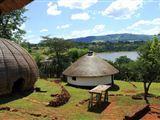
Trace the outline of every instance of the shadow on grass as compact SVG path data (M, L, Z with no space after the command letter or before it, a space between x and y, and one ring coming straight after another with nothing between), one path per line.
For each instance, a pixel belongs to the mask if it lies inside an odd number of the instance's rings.
M104 102L99 105L96 105L89 109L87 110L90 112L98 113L102 113L110 104L110 102Z
M22 98L27 96L31 94L33 91L34 90L29 90L31 91L19 92L13 93L6 95L4 95L0 96L0 105L13 101L18 99L22 99Z
M116 84L112 85L109 89L109 91L117 91L121 88L117 85Z
M68 86L76 88L84 89L89 90L95 87L96 86L80 86L74 85L67 83L66 82L65 86Z
M150 98L154 98L160 100L160 96L156 96L155 94L148 93L146 97L146 100L144 96L146 95L143 93L139 93L137 94L132 96L132 99L139 100L145 100L147 102L145 103L150 104Z
M41 90L41 88L40 87L36 87L35 89L34 87L35 92L46 93L48 91Z
M72 85L68 83L66 84L65 85L65 86L69 86L73 87L78 88L89 90L94 88L95 87L97 86L82 86ZM113 85L109 88L109 91L118 91L120 89L118 85L115 84Z

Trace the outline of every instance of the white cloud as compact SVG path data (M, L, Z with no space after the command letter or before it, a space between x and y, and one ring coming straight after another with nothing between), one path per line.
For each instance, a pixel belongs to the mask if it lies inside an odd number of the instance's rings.
M100 35L105 34L105 25L101 24L97 25L95 25L92 29L80 30L72 31L69 37L68 38L84 37L86 36L95 35Z
M95 4L99 1L97 0L59 0L58 2L58 6L69 7L67 8L74 9L84 9L82 10L86 9Z
M46 28L40 30L41 34L43 32L48 32L48 29L44 29Z
M135 31L136 33L147 34L158 34L160 30L160 18L156 18L152 20L140 20L136 22L130 26L126 28L126 30L131 31Z
M65 24L63 25L59 25L58 24L57 29L65 29L70 27L70 25L69 24Z
M72 20L89 20L90 18L89 14L87 13L79 13L75 14L72 14L71 17Z
M57 4L53 3L54 2L49 2L48 5L47 14L50 15L54 15L55 16L61 14L61 12L62 11L58 10L58 8Z
M150 21L142 20L140 20L138 21L127 28L128 29L134 29L142 25L146 25L150 24Z
M42 38L38 36L33 36L35 37L32 37L26 40L28 41L28 42L36 44L40 42L42 39Z
M95 25L93 29L93 33L103 32L105 28L105 25L101 24L99 25Z
M40 36L32 35L34 34L31 34L27 35L23 38L27 40L26 41L30 42L31 43L35 43L35 44L40 42L41 41L41 37Z
M113 2L102 12L102 15L112 17L116 19L127 19L134 15L138 9L142 6L143 2L143 0L117 0Z
M159 26L160 24L160 18L156 18L152 20L140 20L136 22L127 28L129 29L133 29L143 26L149 26L150 25L155 26Z

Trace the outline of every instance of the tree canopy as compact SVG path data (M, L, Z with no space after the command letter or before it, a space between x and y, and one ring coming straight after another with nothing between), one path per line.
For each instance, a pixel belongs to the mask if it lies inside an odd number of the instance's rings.
M140 47L139 52L139 56L140 56L137 62L138 66L137 64L137 70L139 74L139 80L140 78L143 82L144 84L145 100L148 93L149 89L152 82L155 82L160 80L160 40L159 42L158 38L154 37L152 41L148 41L144 46Z
M26 16L24 16L24 12L27 10L23 8L23 9L13 11L6 14L2 13L4 14L0 14L0 36L1 38L5 38L8 39L13 40L18 43L20 43L22 40L25 33L25 30L22 29L22 26L26 20Z

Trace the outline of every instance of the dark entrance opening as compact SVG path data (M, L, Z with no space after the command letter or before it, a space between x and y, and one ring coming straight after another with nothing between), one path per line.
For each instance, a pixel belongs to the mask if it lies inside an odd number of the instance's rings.
M19 93L23 91L24 81L24 80L25 79L22 78L18 79L18 80L14 82L12 89L12 93Z

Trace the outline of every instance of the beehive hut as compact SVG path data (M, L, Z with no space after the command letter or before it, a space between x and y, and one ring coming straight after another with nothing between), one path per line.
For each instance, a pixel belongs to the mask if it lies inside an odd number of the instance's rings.
M1 38L0 39L0 95L6 94L17 91L17 92L22 91L29 90L33 88L36 81L37 80L38 72L37 66L35 62L26 50L21 47L17 44L11 41Z
M95 53L91 52L87 52L89 53L85 55L80 58L70 66L62 73L67 76L67 80L69 84L80 86L95 86L101 84L113 84L114 74L118 73L119 71L107 62L104 60L96 56Z
M0 0L0 13L4 13L9 12L13 10L19 9L23 7L32 1L34 0Z

